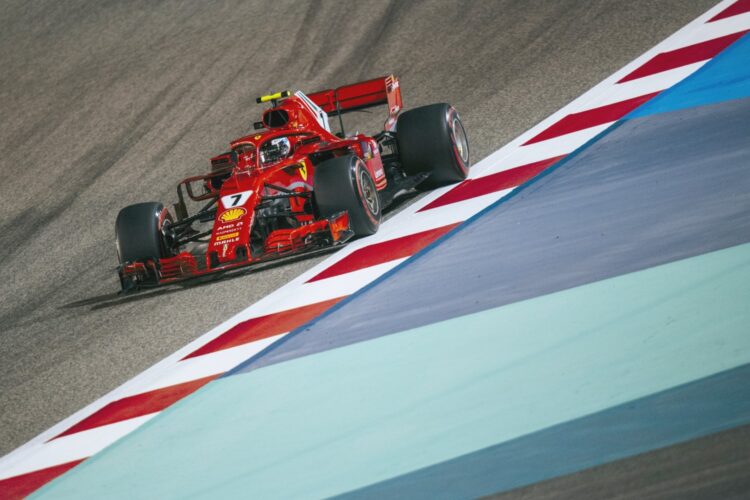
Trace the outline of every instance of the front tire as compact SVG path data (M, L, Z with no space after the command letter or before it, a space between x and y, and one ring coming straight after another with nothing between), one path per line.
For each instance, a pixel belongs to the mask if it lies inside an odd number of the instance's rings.
M430 189L466 179L470 167L469 146L465 130L458 114L453 107L445 103L439 103L413 109L400 114L397 124L397 142L402 166L407 175L416 175L422 173L430 173L429 177L419 185L419 189Z
M157 261L161 258L172 256L175 252L171 241L169 227L173 221L169 211L159 202L147 202L127 206L120 211L116 220L116 238L118 258L121 264L151 260Z
M321 217L326 218L346 210L349 216L350 226L356 236L365 236L373 234L378 230L382 215L382 208L379 196L372 178L363 161L355 155L347 155L324 161L316 166L314 182L314 196Z

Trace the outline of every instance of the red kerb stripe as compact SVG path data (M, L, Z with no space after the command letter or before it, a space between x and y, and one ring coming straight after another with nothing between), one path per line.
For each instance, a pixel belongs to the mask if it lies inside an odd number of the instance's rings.
M374 244L357 250L310 279L308 283L344 274L375 265L410 256L417 252L458 225L456 223Z
M712 22L745 13L750 11L750 0L739 0L731 5L708 21L708 22Z
M71 469L83 461L82 459L16 476L0 480L0 498L4 500L17 499L21 499L29 495L47 483Z
M341 300L343 297L329 300L250 319L240 323L231 328L221 335L183 358L187 359L229 348L234 347L287 332L311 320Z
M724 36L671 51L658 54L638 68L621 79L617 83L622 83L665 71L706 60L711 59L746 33L747 30Z
M480 196L515 187L529 180L548 167L566 156L564 155L520 166L483 177L464 181L446 193L419 210L421 212L454 203L460 202Z
M658 94L658 92L653 93L629 99L611 104L568 115L525 143L524 145L528 145L599 125L615 121L621 118L631 111L652 98Z
M192 393L216 377L210 376L188 382L167 387L128 397L109 403L101 409L68 429L53 439L109 424L161 411L186 396Z

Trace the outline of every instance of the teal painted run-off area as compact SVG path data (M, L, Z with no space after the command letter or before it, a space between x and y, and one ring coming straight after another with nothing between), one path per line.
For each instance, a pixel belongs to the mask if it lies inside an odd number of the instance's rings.
M750 166L746 131L750 114L750 39L747 35L701 70L629 117L508 203L501 201L454 234L320 320L294 333L295 352L308 352L212 382L159 415L133 433L36 492L40 498L181 498L185 497L316 498L339 495L374 497L472 497L506 490L750 423L750 234L748 230ZM468 293L451 296L432 270L462 265L456 258L475 230L502 226L514 210L550 224L529 224L529 232L546 230L550 239L534 262L540 275L531 280L532 266L497 303L474 308L462 303L438 321L429 306L468 298L476 272L450 282L453 292L465 287ZM382 291L396 285L425 287L432 282L432 294L417 314L398 319L409 329L383 327L405 303ZM725 123L707 145L691 140L693 163L674 165L663 142L679 139L702 123ZM368 306L382 315L344 343L325 328ZM489 279L500 275L507 260L482 254ZM621 163L638 149L651 162ZM568 218L570 233L554 235L566 222L548 219L554 215ZM578 192L564 182L577 175ZM512 233L494 230L497 242ZM683 416L678 426L667 423Z
M748 287L750 280L750 244L737 247L409 331L275 365L239 376L220 379L174 406L130 436L39 492L52 498L96 498L171 497L320 498L353 490L661 391L750 362ZM747 407L743 420L750 422Z

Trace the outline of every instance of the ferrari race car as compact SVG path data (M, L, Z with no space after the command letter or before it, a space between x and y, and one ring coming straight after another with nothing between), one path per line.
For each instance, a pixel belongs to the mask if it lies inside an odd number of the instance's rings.
M393 202L397 194L411 188L428 189L465 179L470 165L468 139L457 111L449 104L432 104L403 112L399 81L392 75L310 94L286 91L258 98L257 103L271 103L254 126L256 133L232 141L230 151L210 159L210 172L182 180L177 187L178 200L171 211L158 202L140 203L121 209L115 222L120 283L124 291L172 282L344 244L352 238L370 235L378 230L383 209ZM389 112L382 131L372 136L361 134L346 136L341 118L343 113L386 104ZM333 134L328 119L338 116L341 130ZM188 203L196 209L188 213Z

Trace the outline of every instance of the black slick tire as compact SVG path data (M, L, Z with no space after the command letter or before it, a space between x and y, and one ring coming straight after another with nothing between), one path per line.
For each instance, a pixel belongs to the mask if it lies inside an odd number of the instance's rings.
M146 202L128 206L122 209L117 217L115 226L118 258L121 264L150 260L156 261L160 258L172 256L174 252L169 246L165 235L172 220L171 216L161 203L155 202Z
M365 236L373 234L378 230L382 215L382 208L379 196L372 177L361 159L354 155L347 155L327 160L316 166L314 182L314 196L320 217L327 218L343 211L348 211L350 226L356 236Z
M459 116L455 109L447 103L439 103L425 106L406 111L399 116L397 124L397 140L400 160L403 168L407 175L416 175L420 173L430 173L429 177L417 187L421 189L431 189L448 184L462 181L467 177L470 165L469 149L467 136Z

